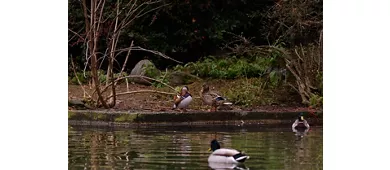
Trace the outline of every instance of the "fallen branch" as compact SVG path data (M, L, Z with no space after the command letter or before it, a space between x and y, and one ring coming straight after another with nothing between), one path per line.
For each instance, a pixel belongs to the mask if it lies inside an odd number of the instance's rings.
M169 85L159 80L145 76L135 75L131 75L123 77L122 77L114 81L116 82L123 79L128 78L140 78L154 81L158 82L170 88L174 91L176 92L176 89Z
M116 83L121 80L123 79L132 78L139 78L155 81L160 83L168 87L177 93L176 89L169 85L159 80L152 78L144 76L136 75L128 75L130 76L119 77L113 82ZM101 90L101 93L104 93L112 83L110 83ZM96 91L97 90L93 90L95 91L91 94L94 95Z
M130 49L130 50L139 51L144 51L149 52L162 57L166 59L168 59L174 61L178 63L183 64L183 62L176 60L162 53L157 51L151 50L146 49L139 46L136 46L134 47L121 49L117 51L121 52L126 51Z
M117 93L116 96L124 95L128 94L143 93L156 93L168 95L177 95L174 93L166 92L154 90L140 90L136 91L132 91L120 93ZM108 100L113 97L115 96L111 95L105 99Z

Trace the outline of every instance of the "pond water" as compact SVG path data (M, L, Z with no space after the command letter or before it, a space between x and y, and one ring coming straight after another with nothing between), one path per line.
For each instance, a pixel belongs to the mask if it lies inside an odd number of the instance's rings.
M165 128L161 127L142 129L98 129L73 127L69 126L68 137L68 165L69 169L129 169L133 170L138 169L201 169L234 168L234 166L209 164L207 160L210 153L208 150L211 140L216 138L224 148L235 148L243 151L251 157L243 164L238 165L235 169L249 169L253 170L268 169L284 169L295 170L322 169L322 148L323 144L322 127L313 127L302 137L298 137L292 132L291 128L251 127L217 127L213 126L195 127L175 127Z

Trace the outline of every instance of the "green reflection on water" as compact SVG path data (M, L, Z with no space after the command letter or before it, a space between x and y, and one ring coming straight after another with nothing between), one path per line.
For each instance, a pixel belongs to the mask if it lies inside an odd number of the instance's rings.
M297 169L301 170L308 169L322 169L322 127L313 127L309 133L302 139L297 138L291 130L287 128L261 128L253 129L233 128L220 130L210 127L209 130L200 129L164 129L160 128L143 130L121 130L87 129L69 128L68 139L68 163L69 169L181 169L210 169L208 165L207 159L210 153L207 150L209 146L209 142L216 137L223 147L239 149L252 157L245 162L245 166L250 169Z

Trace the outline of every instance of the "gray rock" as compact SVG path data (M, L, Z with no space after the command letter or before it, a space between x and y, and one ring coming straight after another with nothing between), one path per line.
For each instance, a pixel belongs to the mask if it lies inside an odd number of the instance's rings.
M130 74L131 75L136 75L145 76L149 77L154 78L160 75L161 73L155 66L152 62L146 59L139 61L132 70ZM149 85L151 84L149 80L147 80L140 78L130 78L129 80L135 83L147 85ZM146 68L148 68L148 72L147 73Z

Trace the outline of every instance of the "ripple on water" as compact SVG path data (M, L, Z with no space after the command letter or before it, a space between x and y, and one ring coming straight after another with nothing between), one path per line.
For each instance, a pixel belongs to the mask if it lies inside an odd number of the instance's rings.
M161 129L133 130L126 129L122 130L88 129L70 128L68 135L68 159L69 169L89 169L93 168L98 169L209 169L209 165L207 159L210 153L207 151L209 147L209 142L216 137L220 142L222 147L235 148L243 151L251 157L245 162L244 167L252 169L322 169L322 127L315 127L303 138L298 140L291 129L283 128L267 128L255 130L248 130L237 127L241 129L229 128L220 133L211 131L199 131L192 129L184 129L180 131L165 131Z

